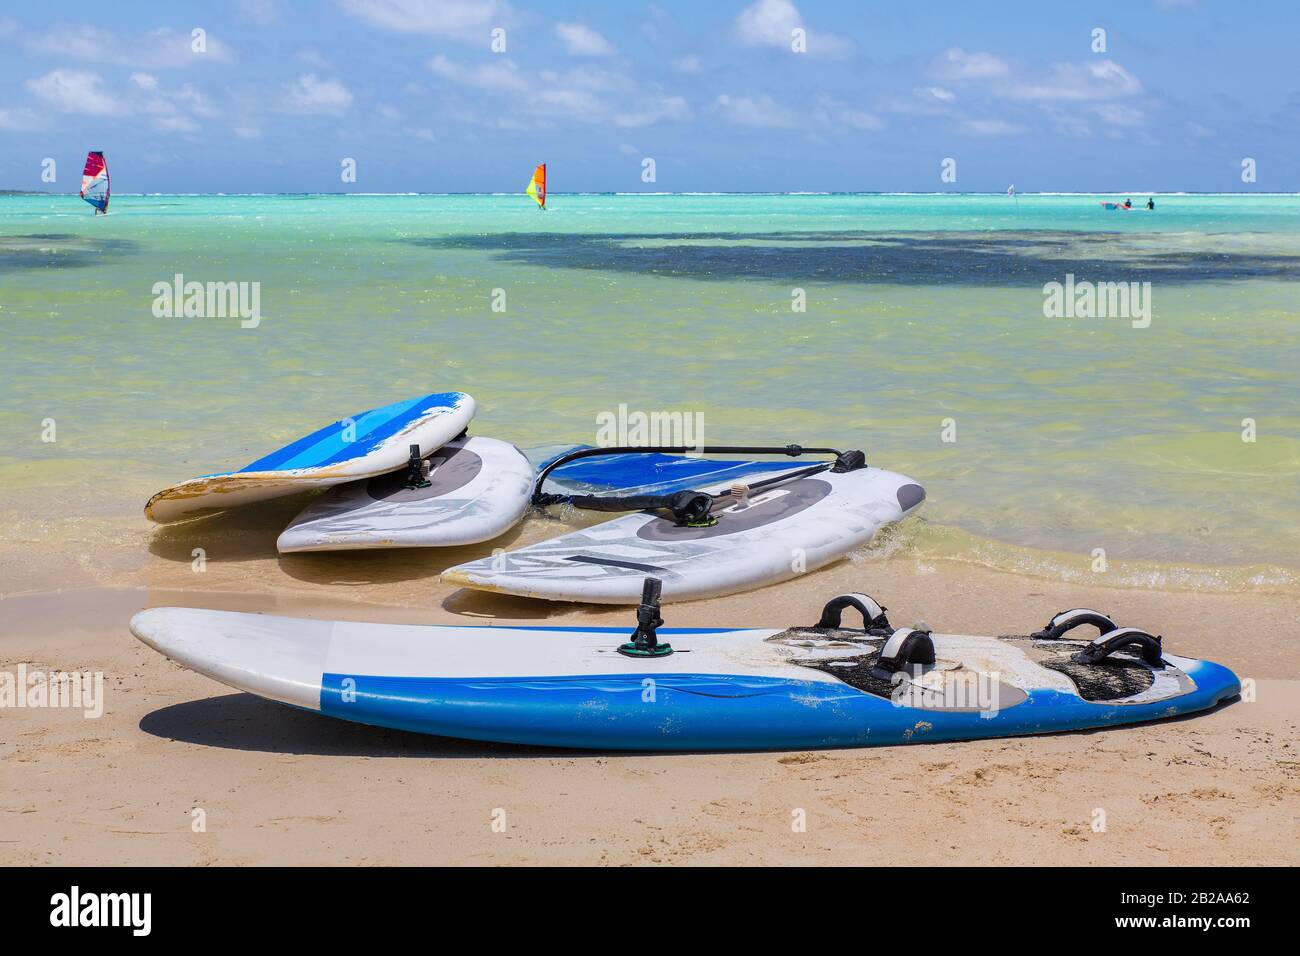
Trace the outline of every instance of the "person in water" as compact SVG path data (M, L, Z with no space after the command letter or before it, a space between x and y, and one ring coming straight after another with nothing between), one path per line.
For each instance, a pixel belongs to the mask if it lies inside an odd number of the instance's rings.
M1124 204L1124 209L1131 209L1132 205L1131 198L1127 198Z
M1154 210L1155 206L1153 198L1149 198L1146 207L1149 210Z

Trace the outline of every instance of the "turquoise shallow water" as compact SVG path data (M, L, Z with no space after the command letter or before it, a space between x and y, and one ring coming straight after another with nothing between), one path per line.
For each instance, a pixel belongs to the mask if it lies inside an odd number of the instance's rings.
M1103 212L1094 196L554 195L545 214L520 196L115 196L110 217L96 219L76 197L0 196L0 425L2 482L30 517L89 523L135 513L150 492L183 477L237 466L335 417L433 389L469 390L481 403L476 430L530 447L595 440L598 414L617 409L700 413L709 442L799 442L864 448L871 462L916 476L928 489L929 546L1022 567L1026 548L1182 567L1300 564L1300 358L1296 330L1300 282L1300 196L1158 196L1158 211ZM1043 285L1067 275L1094 282L1151 282L1151 324L1139 329L1125 318L1045 318ZM155 318L153 286L179 274L189 281L259 282L262 324L245 330L235 318ZM1254 419L1257 441L1242 442L1242 419ZM40 441L45 419L56 421L57 442ZM793 289L804 289L806 312L792 311ZM954 422L956 442L943 442L945 419Z

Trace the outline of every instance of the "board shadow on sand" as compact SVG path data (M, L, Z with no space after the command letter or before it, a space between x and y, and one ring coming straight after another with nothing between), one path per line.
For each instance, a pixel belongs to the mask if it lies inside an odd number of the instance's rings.
M155 737L204 747L276 754L300 754L331 757L396 757L465 759L470 758L552 758L558 756L598 758L602 753L472 741L426 735L339 720L263 699L248 693L232 693L162 707L143 716L138 724L141 731Z
M309 583L390 583L436 577L449 568L480 557L498 548L511 549L521 534L521 525L517 525L489 542L458 547L397 548L292 553L278 556L281 570L290 577ZM275 551L275 543L272 539L271 550Z
M256 503L201 518L156 526L148 545L151 555L175 563L191 564L195 549L201 548L210 562L243 562L276 559L285 575L300 581L317 584L382 584L435 578L446 568L477 558L497 547L511 548L521 531L518 526L491 542L458 548L413 548L279 554L275 545L280 534L312 498L312 492Z
M917 285L954 284L1033 288L1072 272L1078 279L1111 282L1160 281L1168 283L1218 282L1247 279L1300 279L1300 256L1216 250L1157 251L1151 246L1158 234L1102 232L1086 234L1025 230L1021 231L884 233L861 232L535 233L466 234L393 240L426 249L481 251L508 262L534 266L622 272L718 281L752 279Z
M193 560L193 549L202 547L210 560L243 561L264 559L276 555L276 539L282 530L311 499L312 492L259 502L202 517L155 526L149 542L149 550L152 555L171 561L189 563Z
M584 612L608 612L612 609L610 605L602 605L562 602L477 590L469 588L459 588L446 597L441 603L441 609L457 615L487 620L528 621L544 620L555 617L569 617ZM629 631L635 626L633 621Z

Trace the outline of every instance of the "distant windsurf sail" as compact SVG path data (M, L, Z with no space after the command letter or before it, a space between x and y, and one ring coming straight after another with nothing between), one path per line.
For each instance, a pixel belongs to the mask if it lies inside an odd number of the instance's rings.
M110 196L110 186L109 173L103 153L99 151L90 151L86 160L80 193L81 198L96 208L97 212L107 213Z
M545 208L546 200L546 163L537 166L525 192L538 204L539 208Z

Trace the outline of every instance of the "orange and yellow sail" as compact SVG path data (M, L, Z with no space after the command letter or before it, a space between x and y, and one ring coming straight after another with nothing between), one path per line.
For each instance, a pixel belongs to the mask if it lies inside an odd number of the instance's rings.
M546 204L546 163L537 166L525 191L543 210Z

